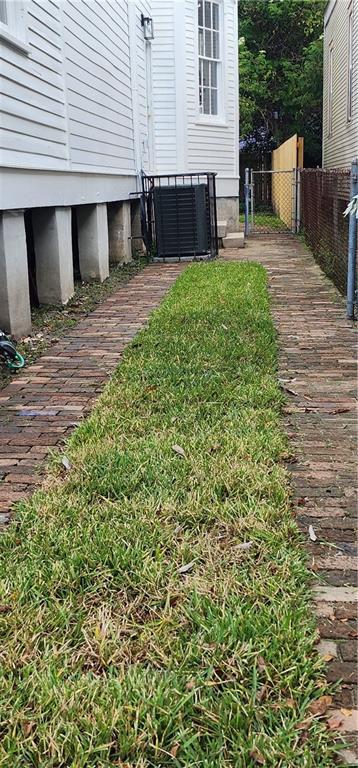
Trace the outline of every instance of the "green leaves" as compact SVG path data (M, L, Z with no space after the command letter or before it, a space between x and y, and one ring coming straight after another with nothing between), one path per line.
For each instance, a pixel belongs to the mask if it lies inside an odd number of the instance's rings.
M245 136L264 126L280 142L294 133L305 136L306 163L315 165L321 161L321 127L323 50L322 37L325 0L306 0L302 3L295 0L240 0L239 8L240 117L240 136ZM273 115L278 112L278 119Z

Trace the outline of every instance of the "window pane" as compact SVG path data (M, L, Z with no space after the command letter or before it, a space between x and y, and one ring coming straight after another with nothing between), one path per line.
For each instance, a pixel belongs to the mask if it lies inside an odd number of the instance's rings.
M215 62L211 62L211 86L215 88L217 88L217 66L218 66Z
M199 33L198 39L199 43L199 55L204 55L204 40L203 29L200 29L199 27Z
M219 30L219 7L216 3L212 3L212 26L214 30Z
M211 58L212 56L212 42L211 38L212 34L211 31L205 30L205 56Z
M203 26L203 4L202 0L199 0L198 5L198 22L199 26Z
M215 89L211 89L211 114L216 115L218 114L218 105L217 90Z
M5 25L7 22L7 15L6 4L6 0L0 0L0 22L4 23Z
M210 92L209 88L204 88L203 91L203 112L206 114L210 114Z
M213 46L212 57L218 59L219 57L219 32L214 32L212 33L213 37Z
M209 77L210 62L206 61L203 61L203 85L209 87L210 84Z
M205 26L209 28L211 28L211 2L207 2L206 0L205 5Z

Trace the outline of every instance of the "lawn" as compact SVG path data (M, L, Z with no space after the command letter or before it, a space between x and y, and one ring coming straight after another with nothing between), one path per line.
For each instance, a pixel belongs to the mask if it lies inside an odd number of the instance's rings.
M279 414L283 398L276 380L276 339L270 315L265 272L259 265L219 263L191 265L181 276L160 308L152 316L149 328L137 336L90 417L76 430L66 448L69 470L56 458L44 489L19 507L17 520L2 537L2 665L1 764L13 768L101 767L144 768L155 766L218 768L332 766L334 745L323 721L311 713L312 702L325 694L322 668L314 649L315 625L309 606L309 581L303 547L291 512L288 480L282 461L288 452Z
M249 222L253 230L259 233L284 232L288 232L290 231L285 223L277 216L273 213L269 212L256 212L255 210L253 224L252 226L251 213L249 218ZM245 223L245 218L244 214L240 214L239 219L240 223Z

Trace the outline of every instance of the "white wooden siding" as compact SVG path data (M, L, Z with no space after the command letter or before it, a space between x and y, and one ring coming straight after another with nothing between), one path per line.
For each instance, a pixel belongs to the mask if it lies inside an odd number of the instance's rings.
M149 167L148 124L148 105L151 110L154 131L154 158L151 170L164 173L179 171L212 170L222 179L237 181L238 126L237 105L237 0L221 0L224 12L224 83L225 121L207 126L198 116L197 0L24 0L26 7L27 45L20 49L4 41L0 41L1 91L1 118L0 151L4 174L1 207L64 204L114 199L135 189L138 171ZM140 13L153 17L155 38L151 45L145 44ZM147 89L150 58L152 90Z
M327 9L324 33L324 76L323 99L323 167L330 168L349 167L354 157L358 156L358 0L332 0ZM352 95L352 117L349 122L347 119L348 73L348 15L350 6L353 10L353 72ZM332 43L333 49L333 83L332 106L332 133L328 136L328 108L329 48Z
M31 57L2 41L0 45L1 91L1 112L0 151L2 164L20 166L65 168L67 163L67 150L61 44L61 28L59 3L33 0L27 4L27 18L28 40L31 51Z
M63 6L64 22L64 52L66 64L66 80L68 107L70 160L72 168L85 166L105 169L134 170L133 120L130 71L128 16L127 2L120 0L113 4L106 0L100 3L94 3L89 0L66 0ZM120 46L117 40L120 34Z
M189 170L212 170L224 177L237 177L237 157L238 151L237 140L238 72L237 53L237 4L232 0L222 0L222 11L223 27L221 36L223 45L223 76L221 85L223 89L223 126L219 115L217 121L204 115L199 116L198 103L198 57L197 34L197 0L186 0L186 24L185 28L186 50L187 114L188 127L187 144L187 160Z
M174 13L176 1L181 4L184 0L152 0L152 7L155 37L152 46L152 86L154 118L155 154L156 172L161 173L172 173L178 170L177 164L176 93L175 45L179 43L176 33ZM183 114L180 119L185 119Z
M133 110L127 0L38 0L27 0L27 36L30 51L29 55L2 41L0 45L1 77L1 122L0 143L1 161L3 165L43 169L101 172L135 173ZM140 12L137 8L138 99L144 164L146 160L146 90L143 34L140 23ZM148 14L148 0L141 5Z
M224 114L217 119L206 119L205 115L199 115L198 92L197 0L152 0L155 35L153 46L153 92L155 119L156 169L159 173L206 170L217 172L219 178L227 180L226 188L229 194L237 194L238 168L238 71L237 48L237 4L235 0L220 0L222 13L223 73L222 79ZM225 185L221 183L222 195Z

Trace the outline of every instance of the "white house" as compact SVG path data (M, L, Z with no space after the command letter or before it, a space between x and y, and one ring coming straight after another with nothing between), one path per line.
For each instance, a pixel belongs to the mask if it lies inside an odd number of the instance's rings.
M131 258L131 235L139 235L138 210L133 193L140 188L140 171L156 173L216 171L219 218L227 218L229 230L234 230L238 211L238 107L237 0L0 0L1 93L0 276L0 327L18 336L29 332L31 326L29 268L40 303L66 303L74 291L73 250L77 255L82 280L105 280L109 261L125 261Z
M324 20L324 59L323 82L323 109L322 164L324 169L345 168L350 168L353 159L358 156L358 0L330 0L327 5Z

